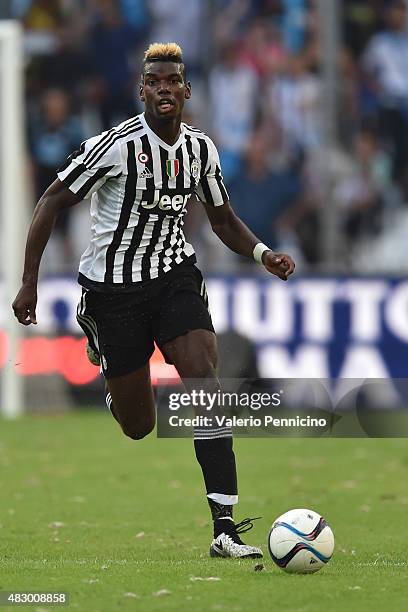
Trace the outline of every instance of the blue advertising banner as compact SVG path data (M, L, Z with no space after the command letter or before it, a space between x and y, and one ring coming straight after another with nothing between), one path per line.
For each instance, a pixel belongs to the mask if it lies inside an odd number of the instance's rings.
M230 327L251 339L257 346L260 372L263 377L334 378L340 377L347 378L383 377L404 378L408 374L408 280L380 278L300 278L291 280L287 283L280 283L272 279L221 278L211 280L207 283L211 308L217 332Z
M211 277L206 280L212 315L217 333L232 329L249 338L256 345L260 375L266 378L367 378L406 378L408 370L408 280L401 278L336 278L298 277L284 284L273 278L229 277ZM76 335L81 333L75 318L80 289L74 278L60 278L44 279L40 284L37 316L39 325L29 327L28 332L31 336ZM3 320L11 312L3 294L0 315Z

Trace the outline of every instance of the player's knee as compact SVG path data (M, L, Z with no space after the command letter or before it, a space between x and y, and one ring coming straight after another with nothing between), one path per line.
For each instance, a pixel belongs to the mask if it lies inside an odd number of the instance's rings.
M204 355L200 357L202 358L192 359L189 365L189 372L188 376L191 378L195 378L199 379L204 378L214 378L216 375L216 370L215 365L212 359L208 355Z
M130 438L134 440L140 440L144 438L152 432L154 428L155 424L154 419L148 419L143 421L134 423L122 423L122 430L125 435Z
M135 427L128 427L122 426L123 433L128 437L134 440L140 440L144 438L152 432L154 426Z

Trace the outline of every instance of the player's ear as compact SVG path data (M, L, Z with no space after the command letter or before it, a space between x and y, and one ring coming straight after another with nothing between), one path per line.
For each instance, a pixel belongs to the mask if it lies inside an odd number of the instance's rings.
M191 85L190 81L187 81L185 87L185 99L189 99L191 98L192 88L191 90Z
M142 80L139 85L139 96L141 101L144 102L145 102L144 86Z

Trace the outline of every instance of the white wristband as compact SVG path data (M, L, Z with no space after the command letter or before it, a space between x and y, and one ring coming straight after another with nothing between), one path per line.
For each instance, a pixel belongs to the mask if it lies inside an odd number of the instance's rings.
M269 247L262 243L258 243L254 248L253 253L253 257L255 261L262 264L262 256L265 251L267 251L271 250Z

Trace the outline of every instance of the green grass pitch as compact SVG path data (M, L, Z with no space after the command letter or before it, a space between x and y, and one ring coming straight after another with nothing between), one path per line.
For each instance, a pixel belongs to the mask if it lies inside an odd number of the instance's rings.
M209 558L210 526L201 475L190 440L159 440L153 435L138 443L125 438L114 421L103 411L94 413L28 417L18 422L0 421L0 590L65 591L70 594L70 608L85 611L147 610L258 611L277 610L305 612L399 610L406 609L408 586L407 578L408 448L406 440L280 439L238 439L235 444L239 470L241 502L235 516L239 520L247 516L262 516L245 539L265 549L264 571L254 571L257 560L238 561ZM322 513L332 526L336 540L335 555L329 564L315 575L298 576L285 574L267 557L266 536L274 517L293 507L309 507ZM62 608L39 605L19 609L56 610Z

